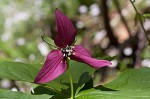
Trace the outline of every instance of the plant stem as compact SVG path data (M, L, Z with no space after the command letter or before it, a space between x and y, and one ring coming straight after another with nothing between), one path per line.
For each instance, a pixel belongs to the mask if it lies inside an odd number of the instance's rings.
M143 23L141 18L140 16L139 21L144 32L149 45L150 45L150 41L147 34L145 29L143 25ZM140 15L140 14L136 8L134 4L135 1L130 0L131 3L136 13L136 15Z
M69 76L71 89L71 95L70 99L73 99L74 97L74 91L72 78L71 73L69 68L68 67Z

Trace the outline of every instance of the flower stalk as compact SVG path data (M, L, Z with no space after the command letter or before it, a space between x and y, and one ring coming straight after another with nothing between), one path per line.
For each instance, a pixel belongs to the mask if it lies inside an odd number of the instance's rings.
M73 99L74 97L74 91L72 78L71 73L69 68L68 67L68 71L70 82L71 91L71 95L70 99Z
M72 77L69 66L69 60L71 59L67 58L67 66L69 67L67 67L69 78L70 82L70 86L71 90L70 89L71 93L71 97L68 99L74 99L74 90Z

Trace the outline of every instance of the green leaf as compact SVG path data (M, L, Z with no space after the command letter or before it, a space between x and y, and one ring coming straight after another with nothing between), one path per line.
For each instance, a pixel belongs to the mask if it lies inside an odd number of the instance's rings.
M53 96L47 95L33 95L25 93L20 92L16 92L2 89L0 89L0 98L3 99L48 99L52 97Z
M33 82L36 75L39 69L38 70L39 65L31 65L19 62L15 62L3 61L5 62L1 62L0 65L0 78L5 78L13 80L24 81L29 82Z
M0 63L0 78L3 78L15 80L29 82L33 82L35 77L37 74L42 65L32 65L19 62L11 62L5 61ZM89 66L85 64L74 61L70 61L70 65L69 66L73 80L74 88L74 92L76 92L77 93L83 88L85 83L89 81L91 78L91 76L95 70ZM68 72L67 70L65 73L53 81L47 84L41 85L46 88L48 88L47 89L58 93L59 94L65 94L67 97L70 96L70 82ZM76 91L77 89L77 92Z
M75 98L76 99L145 99L145 98L149 99L150 97L150 91L138 91L130 90L126 91L126 90L121 91L123 90L119 91L100 91L102 90L91 88L93 89L86 90L79 93Z
M131 90L136 91L134 90L141 91L150 91L150 68L142 67L144 68L136 69L128 70L120 74L116 79L109 83L104 85L104 87L105 87L115 90Z
M95 70L96 69L94 69L89 66L85 64L74 61L70 61L69 65L69 69L70 69L73 81L74 88L74 92L77 92L75 91L79 92L79 90L83 88L84 84L90 80L91 78L91 76ZM59 76L58 78L51 82L47 84L41 85L44 87L55 92L59 94L64 94L67 96L65 97L70 97L70 82L68 72L67 70L63 75Z
M48 95L53 95L52 99L66 99L68 97L65 95L64 94L59 94L57 92L49 90L50 90L42 86L39 86L34 89L34 93L35 95L40 95L40 94L48 94ZM69 97L69 96L68 96Z
M51 49L57 48L57 46L55 46L54 40L51 38L47 36L41 36L41 37L43 40L44 41L48 44L50 45Z
M128 70L120 74L116 79L111 82L107 84L103 85L105 87L100 86L96 88L94 88L87 90L82 91L76 95L76 99L111 99L134 99L141 98L139 99L147 98L149 99L150 97L150 75L150 68L142 67L144 68Z

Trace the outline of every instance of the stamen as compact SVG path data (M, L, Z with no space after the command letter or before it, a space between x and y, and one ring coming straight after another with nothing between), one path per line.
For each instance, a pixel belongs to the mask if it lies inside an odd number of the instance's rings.
M66 47L61 49L62 52L64 57L67 57L71 55L73 51L71 47L67 45Z

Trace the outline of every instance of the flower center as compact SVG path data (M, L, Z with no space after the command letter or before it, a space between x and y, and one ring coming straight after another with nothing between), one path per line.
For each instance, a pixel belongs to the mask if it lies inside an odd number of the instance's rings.
M67 57L71 55L73 51L71 47L67 45L65 48L61 48L62 54L63 52L64 57Z

